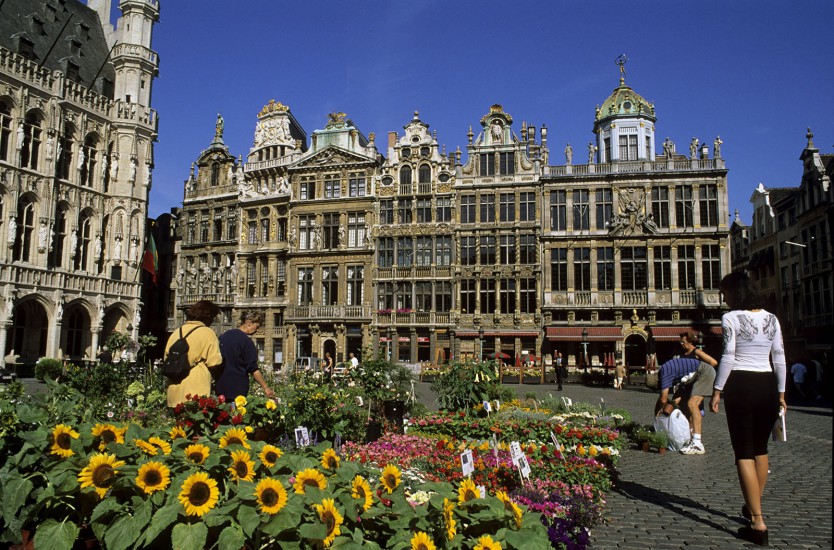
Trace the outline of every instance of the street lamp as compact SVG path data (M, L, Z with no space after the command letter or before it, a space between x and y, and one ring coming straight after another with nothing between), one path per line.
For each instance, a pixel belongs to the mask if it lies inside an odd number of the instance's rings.
M583 347L583 365L586 369L588 366L588 353L587 351L589 342L588 341L588 332L587 328L582 328L582 339L581 343Z
M483 349L484 331L483 327L480 327L478 332L479 338L479 361L482 362L483 360Z

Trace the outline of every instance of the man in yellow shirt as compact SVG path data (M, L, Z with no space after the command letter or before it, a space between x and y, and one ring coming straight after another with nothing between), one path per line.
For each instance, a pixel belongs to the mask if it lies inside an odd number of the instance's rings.
M222 365L222 357L220 351L218 338L210 326L214 321L219 312L219 307L211 301L201 300L192 305L186 312L187 322L181 327L183 335L193 332L186 337L189 346L188 357L192 368L188 375L180 382L170 384L167 389L167 405L172 408L181 403L185 402L187 395L209 396L211 389L212 374L209 369L213 369ZM165 351L166 357L170 348L180 337L180 329L176 329L171 335L166 345Z

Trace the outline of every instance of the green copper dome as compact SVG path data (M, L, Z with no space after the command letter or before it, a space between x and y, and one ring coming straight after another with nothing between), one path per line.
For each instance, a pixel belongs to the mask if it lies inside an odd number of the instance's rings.
M656 120L654 105L638 94L631 88L625 85L624 79L620 78L620 84L607 99L603 102L602 106L596 108L595 126L611 119L629 117L627 118L639 117L654 121Z

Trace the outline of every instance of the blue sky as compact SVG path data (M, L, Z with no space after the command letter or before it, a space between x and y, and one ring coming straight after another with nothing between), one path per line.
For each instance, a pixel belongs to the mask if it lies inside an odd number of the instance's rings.
M516 135L523 121L547 128L552 163L563 163L565 143L570 142L580 157L593 136L594 106L602 103L619 83L615 57L624 52L628 57L626 83L656 106L657 147L668 135L684 153L692 136L710 144L720 134L729 174L729 209L739 209L743 221L751 223L750 196L759 181L770 187L798 186L803 171L799 158L806 141L806 127L812 127L815 145L824 153L834 153L834 41L831 34L834 1L706 0L697 3L585 1L386 1L378 0L279 2L273 1L163 0L152 47L160 54L160 75L153 88L153 105L160 115L149 214L154 217L182 204L183 186L193 160L211 143L217 112L225 117L224 140L233 154L245 156L252 144L257 113L271 98L288 105L308 134L324 126L329 111L344 111L364 134L376 132L379 151L385 155L388 131L401 131L416 109L448 150L465 149L470 125L477 134L480 119L497 102L513 116Z

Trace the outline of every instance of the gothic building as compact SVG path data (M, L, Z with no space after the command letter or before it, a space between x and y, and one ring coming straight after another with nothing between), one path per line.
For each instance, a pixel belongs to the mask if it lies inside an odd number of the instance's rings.
M108 334L115 330L137 332L140 319L140 285L137 278L144 246L147 205L153 166L153 146L157 133L157 115L151 107L151 86L157 74L158 59L151 47L152 26L159 18L158 0L121 0L122 15L114 28L110 23L111 0L89 0L86 6L75 0L7 0L0 3L0 228L3 244L0 254L0 287L4 304L0 316L0 363L31 363L43 356L92 359Z
M524 123L515 132L511 115L495 104L481 119L478 134L469 129L465 163L460 148L448 153L417 112L401 132L389 132L386 157L376 150L373 132L366 138L343 113L331 113L324 129L314 131L305 151L306 136L287 106L271 101L258 116L254 147L243 165L228 152L218 132L186 184L176 301L178 313L201 297L218 300L225 311L250 308L263 310L267 322L255 336L263 360L277 368L299 356L333 354L338 360L366 348L383 352L391 358L410 363L461 357L564 354L569 364L611 364L619 357L636 369L676 353L681 332L699 335L706 346L718 354L721 306L718 283L730 267L726 170L717 137L710 149L693 137L686 156L667 137L657 153L655 107L622 81L597 110L586 163L574 163L572 146L566 145L564 164L551 164L546 128Z

